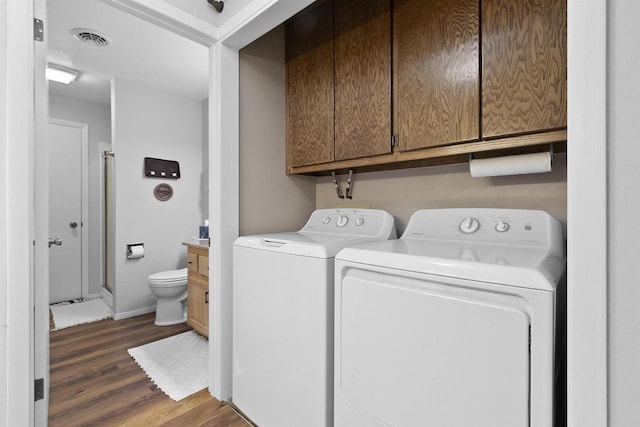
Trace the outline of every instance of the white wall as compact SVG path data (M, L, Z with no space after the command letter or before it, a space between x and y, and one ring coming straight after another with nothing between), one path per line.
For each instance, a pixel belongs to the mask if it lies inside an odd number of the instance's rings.
M608 17L609 24L608 57L608 167L609 175L608 190L609 198L608 215L609 237L609 350L609 426L640 425L640 306L640 263L638 259L640 252L640 192L640 169L637 164L640 156L638 108L640 104L640 88L637 71L640 67L640 51L637 45L640 35L637 19L640 15L640 3L636 0L618 0L609 2Z
M286 118L285 89L284 28L280 26L241 50L240 55L240 229L241 235L286 231L291 231L302 227L315 207L315 177L285 176L285 128Z
M398 232L402 234L412 213L418 209L460 207L482 207L536 209L545 210L566 224L567 213L566 200L566 154L555 154L551 173L485 178L471 178L468 163L411 169L355 174L353 180L353 199L349 201L337 198L331 177L319 177L316 192L317 208L326 208L350 205L357 205L386 210L395 217ZM346 187L346 176L339 176L343 191Z
M88 124L89 149L88 156L88 191L89 199L88 224L84 224L84 229L88 234L88 266L89 270L88 275L89 281L88 286L90 295L98 294L104 281L101 272L102 261L101 256L101 248L105 246L101 236L101 224L100 199L103 193L101 186L101 169L100 164L103 160L99 147L99 143L111 143L111 110L109 106L87 101L73 99L57 95L49 94L49 113L50 117Z
M156 272L186 267L186 247L180 244L197 234L201 218L202 128L201 102L163 92L120 79L114 79L112 87L113 150L115 154L115 289L115 303L116 319L152 311L156 301L148 290L147 276ZM144 177L144 156L179 161L181 178L177 180L150 178ZM126 243L144 242L146 254L144 258L133 260L126 259ZM163 202L154 199L153 190L159 183L169 183L173 188L173 199Z

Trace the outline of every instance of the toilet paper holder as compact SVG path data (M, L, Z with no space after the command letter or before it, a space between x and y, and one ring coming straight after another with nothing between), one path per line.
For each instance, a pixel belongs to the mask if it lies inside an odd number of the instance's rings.
M143 258L144 256L144 244L142 243L128 243L130 244L126 244L127 250L127 259L136 259Z

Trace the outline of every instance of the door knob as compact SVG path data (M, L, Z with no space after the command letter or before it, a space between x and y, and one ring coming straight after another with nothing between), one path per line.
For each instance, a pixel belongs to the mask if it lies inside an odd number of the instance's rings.
M76 223L78 222L72 222L68 225L72 228L76 228L78 224Z
M52 239L50 236L48 239L48 246L50 247L53 245L62 246L62 238L58 238Z

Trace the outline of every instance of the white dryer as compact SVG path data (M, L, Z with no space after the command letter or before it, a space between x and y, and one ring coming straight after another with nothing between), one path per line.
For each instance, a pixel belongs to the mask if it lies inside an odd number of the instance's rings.
M233 326L233 356L232 403L260 427L333 426L333 329L334 257L344 247L397 237L393 217L385 211L366 209L322 209L314 211L305 226L297 232L241 237L234 242Z
M541 211L494 209L436 209L416 211L401 239L343 249L336 257L335 330L335 423L336 427L393 426L512 427L548 427L553 425L554 366L557 288L565 267L563 236L560 221Z

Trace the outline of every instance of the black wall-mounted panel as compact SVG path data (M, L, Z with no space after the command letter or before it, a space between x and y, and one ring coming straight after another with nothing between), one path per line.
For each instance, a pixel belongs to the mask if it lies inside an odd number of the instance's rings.
M173 179L180 179L180 169L178 161L167 160L147 157L144 157L144 166L145 176L154 178Z

